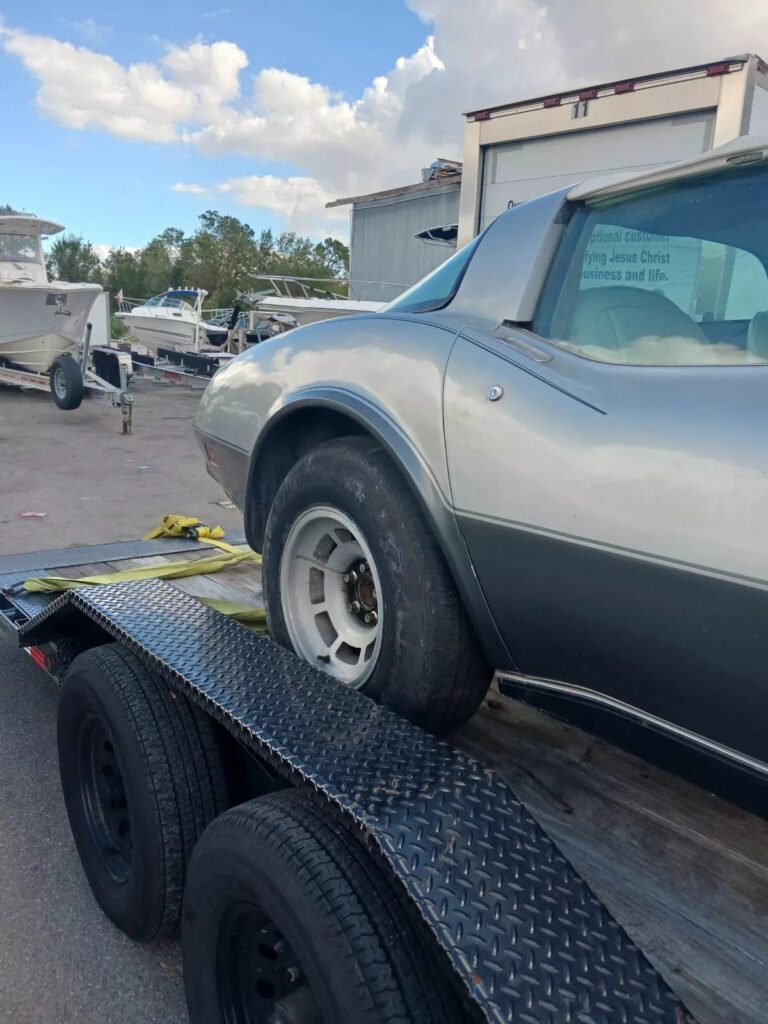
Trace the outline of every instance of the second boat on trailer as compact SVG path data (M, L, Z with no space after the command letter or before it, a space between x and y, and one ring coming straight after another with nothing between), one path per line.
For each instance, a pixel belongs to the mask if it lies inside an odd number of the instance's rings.
M138 341L154 354L163 349L167 350L198 353L211 346L218 348L227 340L228 327L209 323L204 318L203 303L208 293L204 288L169 288L165 293L153 297L142 303L127 299L121 301L116 315L131 331Z

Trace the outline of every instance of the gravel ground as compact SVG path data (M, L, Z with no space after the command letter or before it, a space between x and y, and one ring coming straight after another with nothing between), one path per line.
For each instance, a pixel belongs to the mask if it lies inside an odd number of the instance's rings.
M178 945L169 944L148 948L137 946L115 929L96 906L79 865L60 793L55 743L56 687L29 659L0 638L0 1024L182 1024L186 1019ZM120 412L88 401L74 412L60 412L46 395L0 388L0 554L137 539L168 513L189 514L230 529L242 528L241 514L218 504L225 496L207 475L190 428L200 394L186 389L140 385L136 393L133 435L122 437ZM43 518L20 518L27 511L46 512Z

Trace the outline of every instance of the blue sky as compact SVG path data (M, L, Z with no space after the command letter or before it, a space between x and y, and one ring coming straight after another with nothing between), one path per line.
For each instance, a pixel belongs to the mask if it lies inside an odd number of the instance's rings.
M140 246L169 225L192 231L199 213L209 207L233 213L252 224L343 237L348 229L348 210L326 211L328 200L419 180L419 171L438 156L461 157L465 110L587 84L693 64L740 52L768 53L768 1L696 0L696 19L682 0L379 0L138 0L118 7L88 0L0 0L0 94L5 100L1 200L58 221L100 246Z
M14 55L0 51L0 94L14 99L5 105L5 153L0 200L62 222L69 229L99 244L138 246L168 225L193 230L198 213L210 206L240 216L255 227L284 225L285 217L268 209L238 206L230 193L204 197L171 191L179 181L205 185L246 175L302 173L291 162L262 160L252 155L225 154L208 158L189 145L152 143L117 138L98 127L74 130L39 112L35 103L39 82ZM0 2L0 17L6 27L67 42L115 57L122 64L160 61L168 45L184 46L196 40L209 44L221 39L235 42L248 54L249 66L241 75L244 87L261 67L275 66L303 75L353 99L358 97L376 75L391 68L399 56L418 50L427 33L424 23L399 0L360 4L359 0L282 0L278 3L241 0L197 0L161 4L137 0L128 5L96 5L90 0L38 0L36 4Z

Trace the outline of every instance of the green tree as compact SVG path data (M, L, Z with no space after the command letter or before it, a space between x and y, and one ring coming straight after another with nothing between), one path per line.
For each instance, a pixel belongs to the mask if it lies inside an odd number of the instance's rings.
M183 240L180 246L180 270L184 278L184 283L196 287L204 287L209 293L208 305L213 306L230 306L238 290L248 286L247 282L252 278L257 254L254 231L250 226L234 217L209 210L200 216L200 227L193 235Z
M90 242L86 242L80 235L68 234L55 240L47 254L47 263L49 274L55 279L73 282L101 282L101 266L99 258Z
M141 299L148 297L148 289L145 270L138 255L123 248L117 248L110 251L103 264L103 284L113 297L122 289L124 296L132 298Z
M198 229L188 236L179 228L169 227L153 238L143 249L132 251L122 248L112 250L99 268L92 246L79 238L67 236L54 244L48 257L52 270L69 280L93 279L100 268L100 280L114 298L121 289L126 298L143 299L163 292L169 287L187 286L204 288L209 294L206 305L210 307L227 307L232 305L238 291L269 287L262 275L273 274L332 279L316 288L317 293L345 292L349 258L348 248L336 239L326 238L321 243L289 231L277 235L270 229L264 229L257 235L249 225L232 216L210 209L200 216Z

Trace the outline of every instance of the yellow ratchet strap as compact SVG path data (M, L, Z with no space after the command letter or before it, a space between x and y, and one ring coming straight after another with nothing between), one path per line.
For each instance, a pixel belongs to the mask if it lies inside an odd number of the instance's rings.
M151 579L170 579L215 573L248 561L261 563L261 556L249 549L228 544L220 539L225 534L221 527L206 527L197 518L172 515L163 517L160 526L145 536L145 540L160 537L190 537L221 549L216 554L195 560L159 564L72 579L55 576L28 578L23 584L25 591L39 593L55 593L92 585L105 585ZM264 609L220 599L197 597L201 602L258 632L266 632L266 617Z

